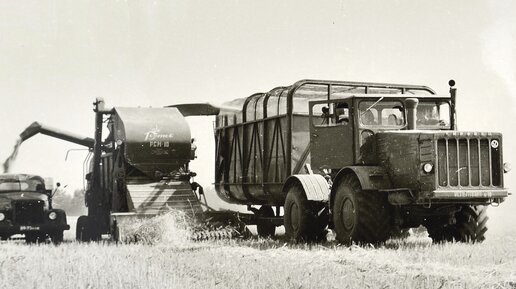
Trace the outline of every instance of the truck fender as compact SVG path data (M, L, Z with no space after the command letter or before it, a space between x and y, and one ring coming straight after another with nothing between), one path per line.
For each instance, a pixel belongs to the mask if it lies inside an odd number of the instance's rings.
M330 199L332 203L334 197L337 186L340 182L343 177L350 174L356 176L359 181L361 185L362 190L367 191L372 191L388 189L392 189L392 184L388 175L384 168L376 166L347 166L349 167L342 168L337 174L333 180L333 186L332 186Z
M306 195L308 201L328 201L330 191L328 181L322 176L317 174L307 175L301 175L293 175L288 178L284 184L282 190L285 194L288 192L289 188L296 184L301 185Z

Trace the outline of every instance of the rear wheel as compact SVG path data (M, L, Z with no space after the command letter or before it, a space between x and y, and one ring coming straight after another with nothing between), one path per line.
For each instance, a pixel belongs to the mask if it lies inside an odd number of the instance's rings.
M89 219L87 216L80 216L77 221L76 228L76 240L86 242L91 241L92 238L90 230Z
M276 226L269 220L261 220L259 219L257 223L257 231L259 236L262 237L273 237L275 233ZM263 217L267 218L270 217L274 217L274 212L271 206L261 206L257 213L258 218Z
M392 222L391 209L388 203L386 195L376 192L363 192L358 180L355 176L349 175L344 177L337 187L333 203L333 220L336 233L336 237L339 242L349 245L353 242L362 243L380 243L386 241L390 235Z
M304 191L300 186L292 186L288 191L284 207L284 223L286 235L291 239L297 241L318 241L325 235L327 223L328 223L327 214L320 214L318 213L324 209L324 206L315 202L308 201ZM318 210L319 207L322 210Z

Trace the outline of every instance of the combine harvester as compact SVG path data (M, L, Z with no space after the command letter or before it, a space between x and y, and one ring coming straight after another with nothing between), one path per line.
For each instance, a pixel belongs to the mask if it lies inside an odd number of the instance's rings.
M286 87L277 87L266 93L259 93L229 102L225 106L233 108L230 113L208 104L190 104L174 105L184 116L216 115L215 138L216 142L215 187L219 196L228 202L245 205L258 216L258 230L261 235L273 235L276 226L284 223L286 233L290 238L303 241L324 239L328 227L335 230L337 240L343 244L383 242L397 232L424 225L434 242L450 241L481 242L487 229L486 205L502 203L508 195L503 176L511 167L503 162L501 133L457 131L455 82L450 80L450 95L436 95L433 89L423 86L317 80L303 80Z
M94 104L95 120L95 138L83 137L35 123L28 127L20 136L22 142L39 133L47 135L88 147L92 153L89 170L86 175L87 185L85 200L89 215L79 217L77 224L76 238L81 241L100 240L102 234L109 234L115 239L120 238L121 230L118 224L129 218L144 218L154 216L170 209L181 210L192 216L202 215L202 208L195 191L199 186L189 181L195 174L189 171L188 165L192 155L191 136L187 122L177 109L163 108L126 108L118 107L106 110L103 99L97 99ZM108 133L103 133L103 123L107 123Z

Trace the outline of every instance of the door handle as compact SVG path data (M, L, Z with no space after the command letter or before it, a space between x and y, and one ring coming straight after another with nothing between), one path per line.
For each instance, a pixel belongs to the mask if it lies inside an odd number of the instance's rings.
M312 136L314 137L318 137L318 134L313 133Z

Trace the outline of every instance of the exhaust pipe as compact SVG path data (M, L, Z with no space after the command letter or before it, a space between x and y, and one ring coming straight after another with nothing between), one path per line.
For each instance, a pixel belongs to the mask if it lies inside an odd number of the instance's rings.
M415 130L416 128L417 114L417 107L419 102L417 98L406 98L405 103L407 111L407 120L408 124L407 126L408 130Z

